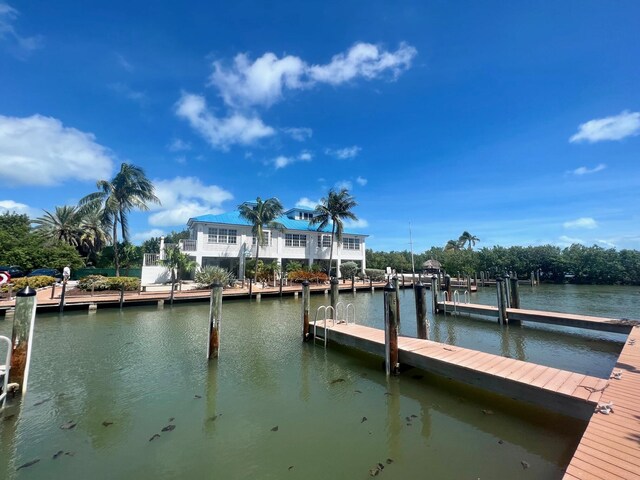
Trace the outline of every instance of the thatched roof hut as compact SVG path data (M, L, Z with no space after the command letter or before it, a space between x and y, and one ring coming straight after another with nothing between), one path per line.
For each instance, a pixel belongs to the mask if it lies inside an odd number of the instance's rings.
M436 260L433 259L429 259L423 263L423 269L424 273L439 273L441 269L442 268L441 263Z

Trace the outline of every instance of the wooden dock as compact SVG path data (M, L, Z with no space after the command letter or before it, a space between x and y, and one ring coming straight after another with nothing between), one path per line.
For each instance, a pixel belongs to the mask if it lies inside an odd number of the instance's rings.
M508 321L523 321L565 326L603 331L624 334L629 334L634 326L639 324L637 321L590 316L556 312L508 308L506 309ZM445 311L448 313L468 314L498 318L498 308L493 306L467 303L457 303L446 301L448 302L438 302L438 307L439 311Z
M530 363L451 345L407 337L398 337L400 363L420 368L426 371L519 400L582 419L589 419L608 383L607 380ZM351 347L379 356L384 356L384 331L365 326L349 324L337 324L326 328L327 339L332 342ZM318 335L325 336L325 328L318 325Z
M573 457L566 471L565 480L606 479L640 479L640 328L634 328L630 334L613 371L614 374L620 372L620 378L611 378L600 400L600 405L612 402L613 413L607 415L600 413L593 414Z

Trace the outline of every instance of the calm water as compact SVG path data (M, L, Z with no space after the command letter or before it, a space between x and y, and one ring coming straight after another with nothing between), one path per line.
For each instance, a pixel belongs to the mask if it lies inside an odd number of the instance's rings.
M224 305L221 357L216 363L205 361L208 305L177 306L172 309L138 308L99 311L95 314L38 315L29 392L22 405L12 405L0 420L0 478L34 479L305 478L370 478L369 472L379 461L386 465L381 478L560 478L585 424L470 389L412 370L388 381L380 369L380 360L331 347L328 351L300 343L300 300L289 298L257 302L226 301ZM599 376L608 376L619 352L623 336L538 326L499 328L494 321L439 317L430 321L432 339ZM639 318L637 288L579 287L542 287L521 289L523 307ZM355 303L359 323L382 326L382 295L378 292L342 296L342 300ZM415 335L413 292L401 292L402 334ZM473 301L493 303L493 289L474 295ZM0 320L0 334L10 334L11 322ZM313 296L312 308L329 301L324 296ZM72 430L59 428L69 420L78 424ZM17 470L23 464L38 459L39 463ZM173 431L161 432L167 425L176 425ZM521 461L531 466L524 472Z

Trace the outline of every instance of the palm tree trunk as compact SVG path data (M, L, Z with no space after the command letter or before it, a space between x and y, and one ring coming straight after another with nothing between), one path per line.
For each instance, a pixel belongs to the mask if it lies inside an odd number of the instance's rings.
M332 225L332 229L331 242L330 251L329 272L329 278L331 279L332 264L333 254L334 239L335 233L335 220Z
M113 238L114 260L116 277L119 277L119 257L118 253L117 234L117 218L118 217L114 218L113 229Z
M257 283L258 269L259 250L260 248L260 239L257 239L256 246L256 253L254 271L254 283Z

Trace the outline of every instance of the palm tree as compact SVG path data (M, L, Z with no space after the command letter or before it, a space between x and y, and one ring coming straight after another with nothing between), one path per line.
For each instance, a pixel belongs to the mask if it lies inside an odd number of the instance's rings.
M120 224L123 241L128 242L128 221L127 214L135 208L145 211L149 209L147 202L161 204L159 200L154 193L154 187L141 168L127 163L123 163L120 170L111 181L101 180L97 182L98 192L87 195L80 201L80 205L87 205L93 203L97 203L103 206L103 219L112 226L112 236L111 240L114 248L114 259L116 276L119 276L119 261L117 231L118 221Z
M240 216L249 222L252 226L252 231L253 235L256 240L255 270L254 275L254 283L257 282L259 253L260 247L264 242L265 238L264 227L269 228L283 230L284 226L275 220L283 213L283 206L277 198L273 197L263 201L258 196L255 204L248 203L244 203L239 206L239 210Z
M160 260L161 264L169 269L171 273L171 290L170 303L173 304L176 278L180 278L181 280L182 273L193 271L197 266L196 261L185 253L181 251L179 245L173 245L165 249L165 259Z
M80 222L81 216L78 210L75 206L56 206L54 214L44 209L45 215L34 220L33 223L37 225L36 230L49 240L56 241L61 241L77 248L80 243L80 235L81 237Z
M313 217L310 221L310 225L318 225L317 231L323 231L331 221L332 226L331 237L329 268L328 275L331 277L334 241L337 240L339 246L341 244L344 227L343 219L348 219L356 221L357 217L351 210L357 206L355 199L349 194L348 190L343 188L337 193L333 188L329 191L328 196L321 199L320 203L316 206Z
M446 251L458 251L461 249L461 245L459 240L449 240L445 246L444 249Z
M469 233L468 231L464 231L461 235L458 240L460 247L464 247L466 243L468 249L471 250L474 245L481 240L477 237Z
M80 223L80 247L87 256L87 258L93 257L104 248L111 239L108 230L111 226L106 220L103 210L99 204L90 204L79 210L81 216Z

